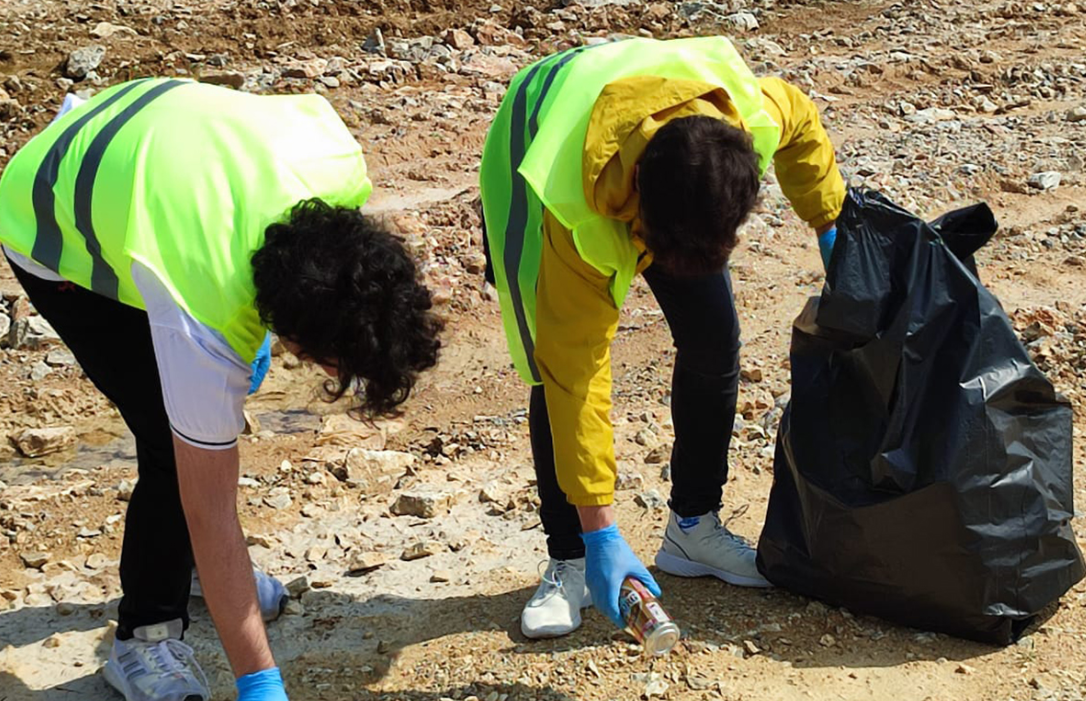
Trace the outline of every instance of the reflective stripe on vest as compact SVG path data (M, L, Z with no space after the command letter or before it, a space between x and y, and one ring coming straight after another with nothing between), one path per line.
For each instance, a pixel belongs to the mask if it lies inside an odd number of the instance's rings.
M534 358L536 291L542 248L542 215L544 206L572 233L577 250L584 260L611 279L611 294L616 306L621 308L635 273L639 253L630 239L628 225L596 214L585 201L582 165L585 134L596 98L607 84L629 76L648 75L705 82L727 91L751 135L763 174L779 144L779 128L763 109L760 86L729 41L722 36L664 41L637 39L567 50L526 67L515 76L488 133L480 169L480 184L486 232L492 256L503 321L514 365L524 380L537 385L541 380Z
M256 310L250 258L262 244L267 226L284 218L298 202L316 197L333 206L360 207L372 190L360 147L326 99L316 95L255 95L185 80L149 79L115 85L58 119L30 141L11 160L0 176L0 242L78 285L131 306L145 308L132 276L132 265L138 261L160 280L176 303L197 321L219 332L242 359L251 362L266 333Z
M101 244L95 231L92 213L92 194L100 163L106 148L122 127L138 112L164 93L186 83L178 80L171 80L156 85L111 119L97 134L84 154L75 182L73 208L76 229L84 236L87 251L92 260L90 287L92 291L114 300L118 300L119 284L118 275L103 257ZM76 135L92 119L146 81L138 81L125 86L72 124L53 145L43 160L34 183L34 203L38 226L37 235L31 257L43 265L56 271L63 251L63 236L57 223L54 191L59 171L59 165Z

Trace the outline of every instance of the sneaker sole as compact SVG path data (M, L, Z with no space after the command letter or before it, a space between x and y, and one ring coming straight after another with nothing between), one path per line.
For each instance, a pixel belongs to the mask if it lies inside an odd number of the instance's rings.
M655 558L655 564L662 571L675 576L688 577L698 577L711 576L736 586L755 588L771 588L772 584L763 578L755 578L743 576L673 555L660 549Z
M102 674L107 683L123 696L127 701L131 701L131 697L128 692L128 687L123 678L115 670L115 666L108 660L102 669ZM204 701L205 697L191 694L185 697L184 701Z
M102 669L103 676L107 683L128 700L128 694L126 690L127 686L114 670L113 665L108 660Z

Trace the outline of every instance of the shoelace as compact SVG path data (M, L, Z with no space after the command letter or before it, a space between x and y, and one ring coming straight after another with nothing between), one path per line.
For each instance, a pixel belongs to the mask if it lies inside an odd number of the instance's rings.
M558 561L554 569L554 574L553 579L549 578L547 574L547 568L544 566L549 566L549 559L541 562L536 566L542 581L554 587L560 592L563 590L564 586L562 579L562 572L569 566L563 561Z
M173 639L166 639L148 648L148 656L155 665L159 671L182 674L187 670L195 670L203 689L209 689L208 680L202 669L196 662L193 649L179 640Z

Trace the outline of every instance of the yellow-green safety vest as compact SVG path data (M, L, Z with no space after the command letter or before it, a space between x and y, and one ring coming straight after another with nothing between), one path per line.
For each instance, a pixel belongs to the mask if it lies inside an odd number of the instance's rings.
M263 244L265 229L302 200L318 197L333 205L360 207L372 191L361 148L327 101L318 95L258 96L186 80L142 79L114 86L55 121L14 156L0 179L0 241L74 283L131 306L145 308L131 275L132 262L139 261L156 275L181 307L197 320L219 332L247 363L252 361L266 334L255 308L250 256Z
M778 147L781 128L764 109L760 85L730 41L722 36L671 40L634 39L571 49L548 57L520 71L513 79L488 133L480 169L480 185L486 231L507 338L516 369L527 383L540 384L540 376L534 360L536 289L541 258L543 208L549 210L572 234L578 252L585 261L611 279L611 293L617 308L622 306L636 271L639 253L631 239L628 224L596 214L585 200L582 171L583 148L593 106L605 86L621 78L644 75L701 81L725 90L751 135L763 175Z

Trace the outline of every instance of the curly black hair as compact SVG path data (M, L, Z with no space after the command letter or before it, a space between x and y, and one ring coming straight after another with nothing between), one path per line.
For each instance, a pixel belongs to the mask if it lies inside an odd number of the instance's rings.
M353 209L331 206L317 198L296 204L286 221L267 227L263 246L252 255L253 280L256 290L255 305L264 324L281 337L299 345L309 359L338 369L338 383L330 380L326 387L330 400L336 400L357 385L358 404L350 412L363 420L396 413L397 406L407 399L420 372L435 365L441 343L438 337L445 323L432 311L431 292L422 284L417 266L401 241L376 220Z
M759 161L749 134L720 120L701 115L671 120L651 138L639 163L637 179L644 241L654 257L654 263L676 274L706 274L721 270L738 242L737 231L757 202L760 185Z

